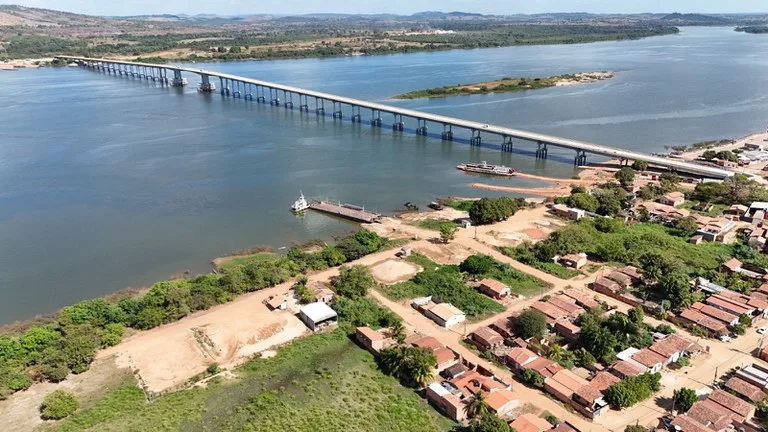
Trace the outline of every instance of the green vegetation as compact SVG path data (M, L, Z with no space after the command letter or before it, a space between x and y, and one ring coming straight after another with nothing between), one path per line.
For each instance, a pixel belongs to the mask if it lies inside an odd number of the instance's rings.
M66 390L58 389L46 396L43 401L40 407L41 417L46 420L58 420L69 416L77 410L79 404L74 394Z
M411 221L405 222L409 225L415 226L420 228L425 229L436 231L440 231L444 226L457 226L453 221L446 219L423 219L421 220Z
M651 334L653 328L643 322L644 315L641 308L637 307L629 310L628 314L617 312L608 316L604 316L604 311L599 309L590 311L579 317L578 323L581 327L578 343L595 358L605 363L610 363L617 353L630 347L643 348L652 345L653 341Z
M424 271L418 274L408 281L392 285L379 287L383 294L393 300L399 300L430 296L452 304L464 312L470 320L479 320L504 310L503 306L491 299L481 294L467 285L467 279L457 266L451 265L440 266L423 256L414 253L409 259L424 267Z
M579 208L589 212L596 213L606 216L615 216L630 205L630 196L619 184L613 183L605 183L600 185L589 193L580 187L573 187L570 196L555 198L555 203L560 204L565 204L571 207Z
M694 403L698 401L698 396L695 390L693 389L683 387L679 389L673 391L673 402L676 410L682 413L687 412L691 407Z
M768 200L768 190L759 183L745 175L737 174L721 182L709 182L697 184L694 190L691 194L690 198L697 201L728 205L736 204L749 205L755 201L764 201Z
M514 429L510 427L506 420L502 419L491 413L484 413L473 418L472 419L467 427L459 428L456 430L462 432L514 432Z
M451 223L444 223L440 228L440 238L445 244L454 239L456 231L459 229L455 224Z
M520 314L516 321L516 329L517 331L523 339L534 338L541 338L547 330L547 318L543 313L536 309L530 308Z
M360 265L356 265L351 267L344 266L340 268L340 275L334 279L333 288L336 294L352 299L358 299L367 295L368 290L375 286L375 282L367 267Z
M516 213L519 208L525 206L525 199L515 199L507 197L500 197L498 198L483 198L473 202L472 206L469 210L469 216L473 224L478 225L487 224L504 220Z
M768 33L768 26L763 25L761 26L745 26L737 27L736 26L735 31L753 34L764 34Z
M615 173L615 177L619 182L622 187L626 188L632 185L635 177L635 172L633 168L627 167L623 167Z
M447 205L457 210L469 212L469 211L472 207L474 204L475 200L456 200L449 202Z
M256 252L258 253L240 255L224 258L221 264L217 266L217 270L223 270L229 268L241 266L254 262L271 261L279 260L280 256L272 252Z
M394 96L394 99L410 99L444 97L464 95L514 92L518 91L539 89L552 87L561 82L579 82L596 81L611 78L613 74L603 73L586 73L584 74L569 74L545 77L539 77L517 78L505 77L499 80L469 84L462 84L454 86L447 86L413 91Z
M533 245L529 242L525 242L516 247L498 247L498 250L509 257L559 278L564 279L570 279L582 273L578 271L550 261L539 261L533 253Z
M522 381L534 387L539 388L543 388L545 379L540 373L532 369L525 369L522 374Z
M661 388L660 380L662 376L658 373L646 373L639 376L626 378L619 383L611 385L605 392L605 400L614 407L619 408L624 408L632 406L650 397L655 392Z
M195 388L156 397L147 403L142 392L132 380L106 395L90 409L81 410L55 429L68 432L92 430L126 431L139 430L165 431L182 430L251 431L273 431L277 430L310 431L319 430L378 431L404 430L415 431L448 431L454 424L431 408L414 392L400 386L396 379L381 372L371 354L355 345L348 337L348 323L342 323L342 327L330 333L313 335L296 340L289 345L279 348L276 357L265 359L254 359L235 371L240 378L231 381L214 380L205 388Z
M412 347L403 345L396 345L396 346L384 349L381 353L381 362L389 373L402 381L414 387L421 388L430 382L433 378L434 369L437 362L434 352L429 348Z
M551 284L542 281L535 277L514 269L508 264L500 262L487 255L472 255L460 264L460 270L469 274L477 279L488 278L494 279L503 283L509 287L511 292L528 297L539 294L546 288L550 288Z
M23 334L0 336L0 398L4 398L16 391L28 388L32 382L27 375L27 371L38 371L33 376L52 382L62 381L71 373L82 373L88 369L98 349L120 343L125 326L143 330L178 320L191 313L230 301L238 295L267 288L286 281L303 271L324 268L367 255L388 245L388 240L370 231L362 230L345 238L335 246L328 246L316 253L306 253L294 247L286 257L274 257L245 260L242 264L227 266L218 274L212 273L188 279L180 279L157 282L141 297L123 297L116 304L103 299L88 300L62 309L53 323L29 328ZM351 271L351 275L359 276L359 272ZM348 287L342 284L341 291Z
M648 432L648 430L646 427L638 425L627 425L625 428L624 432Z

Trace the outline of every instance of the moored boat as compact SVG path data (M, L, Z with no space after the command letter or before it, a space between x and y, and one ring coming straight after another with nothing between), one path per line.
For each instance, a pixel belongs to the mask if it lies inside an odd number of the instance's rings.
M485 174L503 176L512 176L516 175L516 170L510 167L499 165L489 164L484 161L481 163L474 163L472 162L458 165L457 169L467 172L471 172Z
M295 213L303 212L304 211L308 209L309 209L309 205L304 196L302 192L300 190L300 197L295 201L291 207L291 211Z

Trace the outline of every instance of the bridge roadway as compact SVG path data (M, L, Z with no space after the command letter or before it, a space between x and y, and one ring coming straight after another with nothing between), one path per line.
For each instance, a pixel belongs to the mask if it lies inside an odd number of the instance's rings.
M509 144L508 150L511 151L511 138L531 141L538 144L537 157L541 154L546 159L546 145L575 150L577 152L576 161L586 161L585 152L623 161L645 161L651 164L682 172L713 178L722 179L732 176L734 172L714 167L615 148L603 145L489 124L372 102L275 83L213 71L179 66L68 56L57 56L56 58L102 68L113 65L131 66L154 70L171 70L179 74L183 72L200 75L205 83L211 77L216 77L223 81L253 85L259 87L277 90L302 96L315 98L316 102L325 100L349 106L358 109L358 117L360 107L370 109L372 113L388 113L396 116L414 118L419 121L420 130L424 123L423 134L426 134L426 121L442 124L444 128L454 126L470 130L479 145L481 133L493 134L503 137L505 144Z

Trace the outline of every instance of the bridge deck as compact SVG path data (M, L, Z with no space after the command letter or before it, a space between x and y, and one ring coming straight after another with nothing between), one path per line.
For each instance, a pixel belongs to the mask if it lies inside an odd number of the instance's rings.
M609 157L615 159L642 160L652 164L695 174L717 178L726 178L732 176L733 172L722 169L611 147L588 142L527 131L420 111L372 102L265 81L213 71L186 67L78 57L58 56L57 58L74 61L99 62L159 68L210 76L284 91L369 109L468 129L488 133L535 142L539 142L558 147L576 150Z

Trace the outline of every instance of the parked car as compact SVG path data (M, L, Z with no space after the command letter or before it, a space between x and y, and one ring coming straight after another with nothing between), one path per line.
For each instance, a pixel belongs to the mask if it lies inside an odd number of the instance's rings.
M758 333L761 334L761 335L766 333L767 331L768 333L768 328L764 327L759 327L757 330Z
M730 336L726 335L723 335L719 337L722 342L731 342L732 338Z

